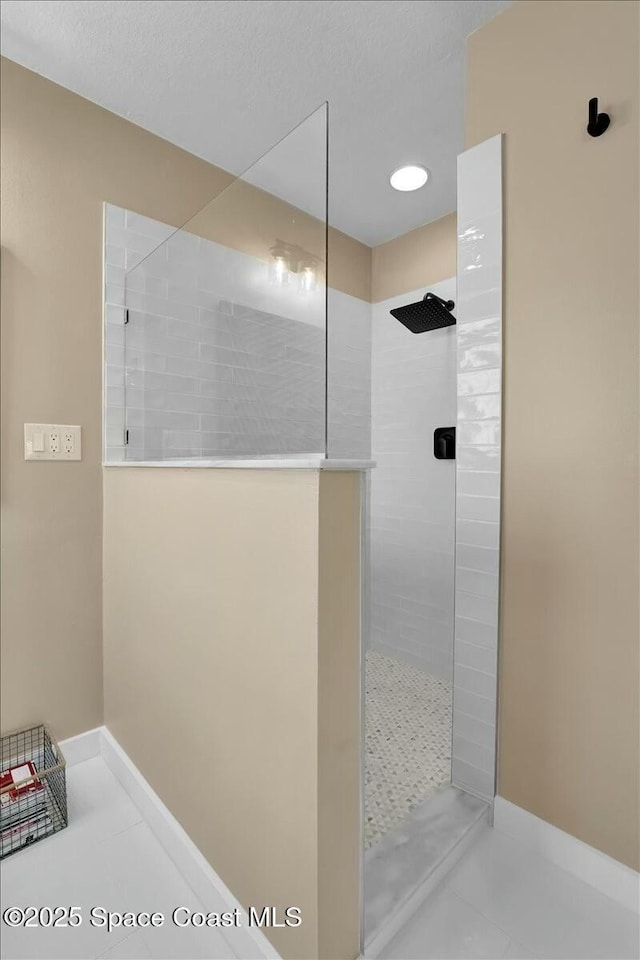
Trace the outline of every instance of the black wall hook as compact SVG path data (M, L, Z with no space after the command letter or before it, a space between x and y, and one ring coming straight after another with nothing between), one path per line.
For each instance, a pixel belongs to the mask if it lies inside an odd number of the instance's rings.
M587 127L587 131L591 137L599 137L606 131L610 124L610 117L606 112L598 113L598 98L594 97L589 100L589 119Z

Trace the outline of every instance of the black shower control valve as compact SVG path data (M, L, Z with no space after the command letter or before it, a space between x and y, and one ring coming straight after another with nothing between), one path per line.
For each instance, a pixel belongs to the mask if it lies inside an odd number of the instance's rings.
M456 454L455 447L456 428L455 427L448 427L436 428L434 432L434 457L437 459L455 459Z

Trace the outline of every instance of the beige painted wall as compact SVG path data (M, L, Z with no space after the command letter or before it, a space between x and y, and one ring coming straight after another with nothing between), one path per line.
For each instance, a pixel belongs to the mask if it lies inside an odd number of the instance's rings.
M319 957L329 960L358 956L360 951L360 862L362 854L360 787L361 756L360 647L360 604L361 592L360 569L360 502L361 476L354 473L321 473L319 508L318 745L318 875Z
M372 287L371 300L375 303L454 276L456 272L456 214L452 213L422 226L372 249Z
M503 549L501 609L502 635L500 689L499 792L508 799L634 868L639 866L639 772L638 365L639 296L638 185L640 162L638 141L639 47L638 4L634 2L519 2L472 36L468 46L467 145L505 131L505 247ZM598 140L585 133L588 98L595 95L612 117L612 127Z
M347 473L334 481L304 472L130 470L105 472L104 713L103 702L101 390L102 204L104 200L168 222L181 224L229 181L225 173L7 60L2 62L2 374L3 589L2 724L6 729L43 718L61 738L106 722L243 904L303 905L304 927L273 936L285 957L356 956L359 918L357 903L329 925L323 918L336 906L337 891L357 895L358 754L357 703L358 531L357 478ZM27 420L79 423L83 426L83 460L79 463L25 463L22 457L22 423ZM370 249L334 231L333 286L369 299ZM257 255L269 221L275 231L291 219L291 208L256 190L258 240L239 219L235 233L215 237ZM205 788L188 780L194 747L203 764ZM340 522L335 537L322 532L334 513ZM165 777L170 754L183 775ZM305 238L317 236L317 223L307 223ZM327 598L335 591L340 603L329 611ZM318 793L327 803L319 824Z
M2 725L5 730L41 719L49 723L59 738L75 734L102 723L101 554L102 521L101 412L102 205L103 199L170 222L184 221L221 186L220 173L205 163L5 59L2 63L2 550ZM83 428L83 460L78 463L24 463L22 426L25 421L80 423Z
M305 917L301 928L269 933L283 957L354 957L358 954L359 736L358 692L359 688L359 477L355 474L330 475L312 471L247 471L113 468L105 470L104 580L105 723L243 905L301 906Z
M2 617L2 728L8 729L40 719L46 720L60 738L86 730L102 721L101 632L101 398L102 204L104 200L170 223L182 224L229 182L229 175L8 60L2 59L2 506L3 564ZM83 428L83 460L79 463L24 463L22 424L27 421L80 423ZM370 287L370 249L335 230L330 235L332 258L331 284L368 300ZM292 209L259 190L253 192L259 239L289 222ZM228 241L243 250L253 240L244 221ZM296 236L317 237L317 223L308 217Z

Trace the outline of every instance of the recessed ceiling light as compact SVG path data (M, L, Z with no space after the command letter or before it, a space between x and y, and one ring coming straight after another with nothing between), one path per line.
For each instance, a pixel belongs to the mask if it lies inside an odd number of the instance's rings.
M394 189L405 192L419 189L427 182L429 175L428 171L425 167L418 165L406 165L395 170L390 176L390 184Z

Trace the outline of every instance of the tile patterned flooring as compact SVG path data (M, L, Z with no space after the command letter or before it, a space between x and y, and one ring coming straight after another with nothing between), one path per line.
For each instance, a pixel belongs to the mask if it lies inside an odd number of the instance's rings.
M421 960L453 958L472 960L531 958L535 960L638 960L640 944L640 922L638 916L554 864L521 840L488 826L436 892L419 908L396 937L380 954L387 960Z
M573 958L638 958L638 917L558 867L512 837L488 827L437 892L424 903L382 954L385 959L422 960L429 958L528 958L569 960ZM2 905L81 905L85 914L96 903L117 910L166 910L180 903L199 910L203 907L101 758L95 758L68 768L69 828L1 862ZM145 960L248 957L229 930L164 927L131 933L121 928L110 934L96 927L12 929L2 924L2 960L101 958L105 960ZM222 906L211 901L205 908L214 911Z
M444 784L450 781L451 769L452 691L450 682L429 675L414 667L370 649L366 654L365 713L366 743L365 774L365 846L369 848L402 823L412 811Z
M234 933L243 934L241 930L174 926L170 921L159 927L131 930L122 926L108 933L105 927L92 926L88 919L92 907L100 906L113 911L161 911L169 917L174 908L183 904L191 909L213 911L227 908L220 903L202 905L100 756L66 768L70 826L60 832L18 852L2 861L0 899L4 908L11 906L80 906L83 918L81 926L12 928L1 922L2 960L54 960L61 957L65 960L162 960L166 958L221 958L225 960L242 956L234 941Z

